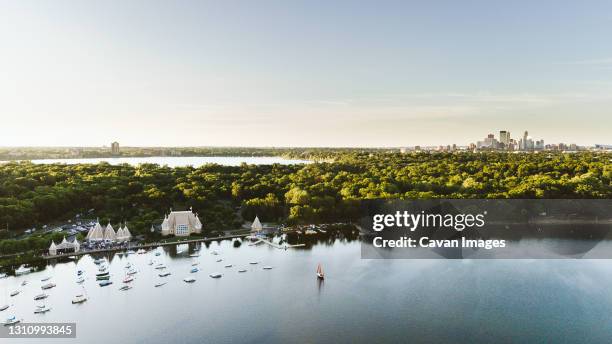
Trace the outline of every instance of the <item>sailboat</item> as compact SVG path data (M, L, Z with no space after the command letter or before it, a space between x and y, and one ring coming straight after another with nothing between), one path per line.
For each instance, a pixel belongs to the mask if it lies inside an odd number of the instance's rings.
M7 318L5 322L4 323L3 322L4 326L9 326L21 322L21 319L17 319L16 316L12 316L8 318Z
M324 274L321 264L318 264L317 270L316 272L317 278L322 279L324 279Z
M77 294L72 300L72 304L82 303L86 301L87 301L87 297L85 289L83 287L83 293L81 294Z
M42 294L36 295L34 298L34 300L40 300L45 299L50 295L43 293Z
M45 305L38 305L36 309L35 308L34 313L38 314L42 314L47 312L51 310L51 308L50 308Z

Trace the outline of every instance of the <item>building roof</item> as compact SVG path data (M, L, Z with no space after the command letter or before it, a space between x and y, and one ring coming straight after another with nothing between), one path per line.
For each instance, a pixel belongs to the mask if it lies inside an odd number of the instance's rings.
M256 216L251 226L251 229L254 231L260 231L264 228L263 227L260 221L257 216Z
M107 240L115 240L116 238L116 234L110 222L107 225L105 230L104 231L104 239Z
M172 211L164 220L164 224L170 227L176 228L176 226L181 225L185 225L190 226L196 229L201 229L202 225L199 219L196 214L191 211Z
M98 221L89 231L86 237L87 240L92 241L100 241L104 240L104 230Z

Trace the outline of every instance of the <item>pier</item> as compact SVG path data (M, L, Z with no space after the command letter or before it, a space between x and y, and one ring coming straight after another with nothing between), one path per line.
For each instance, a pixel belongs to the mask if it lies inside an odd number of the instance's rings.
M91 250L86 250L75 252L53 255L43 255L42 258L47 259L52 259L63 258L73 256L77 256L89 254L123 251L129 249L153 248L160 246L165 246L194 243L203 242L210 242L218 240L222 240L247 237L248 236L247 232L242 234L235 234L229 235L210 238L191 239L179 241L160 242L145 244L136 245L127 247L113 247L101 249ZM274 245L273 242L269 244Z
M294 245L286 244L282 245L276 244L270 241L263 238L257 238L258 240L252 243L252 245L256 245L262 243L268 244L270 246L279 249L285 249L292 248L303 247L306 245L304 244L298 244ZM254 237L250 237L248 238L252 238Z

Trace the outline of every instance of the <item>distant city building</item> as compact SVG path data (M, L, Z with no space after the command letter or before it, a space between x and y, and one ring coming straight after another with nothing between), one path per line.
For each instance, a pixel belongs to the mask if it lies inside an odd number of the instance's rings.
M114 155L120 155L120 150L119 143L115 141L111 143L111 154Z
M201 233L202 229L202 225L198 217L197 213L193 213L190 209L190 211L171 211L170 214L165 216L161 228L161 234L165 236L169 235L182 236L188 236L193 233Z
M500 148L503 149L508 150L510 146L510 142L511 140L509 131L502 130L499 134L499 142L501 146Z
M482 141L478 141L476 145L478 149L497 149L498 147L498 142L495 138L493 134L488 134L486 138Z

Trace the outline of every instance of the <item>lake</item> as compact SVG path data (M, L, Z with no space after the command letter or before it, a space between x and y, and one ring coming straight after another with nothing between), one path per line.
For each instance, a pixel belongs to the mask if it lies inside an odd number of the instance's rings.
M110 256L111 287L99 287L94 275L97 270L90 255L82 256L78 260L50 265L45 271L0 280L0 304L8 302L14 306L0 313L3 319L11 313L28 322L77 322L77 342L82 343L312 343L455 342L462 343L525 342L574 343L578 342L607 343L612 336L612 265L608 260L371 260L360 258L360 241L334 238L315 243L304 249L277 250L266 245L234 247L232 240L214 242L202 247L199 258L189 257L195 246L175 246L157 248L162 254L156 257L152 251L142 255ZM42 278L50 275L57 287L47 291L50 296L45 303L53 309L45 314L32 314L38 302L32 298L41 292ZM78 269L85 270L86 280L83 285L89 297L87 302L73 306L71 299L81 288L75 283ZM163 287L155 288L159 271L147 264L151 260L165 263L172 274ZM119 291L128 261L138 270L131 290ZM316 279L315 272L318 262L323 265L327 278L321 282ZM193 261L199 262L200 272L189 273ZM224 273L221 279L212 279L207 275L213 272ZM186 277L195 277L197 282L189 284L181 280ZM13 298L7 294L16 289L23 291ZM41 340L12 340L18 342L37 343ZM19 285L24 279L30 282L24 288ZM273 266L273 270L262 270L265 265ZM245 273L238 273L239 268L248 269ZM259 265L249 265L255 259Z
M292 164L306 164L312 162L307 160L291 159L285 159L281 157L247 157L225 156L223 157L218 156L214 157L128 157L106 158L61 159L37 159L31 161L36 164L52 164L56 163L71 164L96 164L102 162L107 162L112 165L124 164L137 165L137 164L150 163L162 165L166 165L170 167L192 166L196 167L211 163L228 166L238 166L243 163L260 165L281 164L289 165Z

